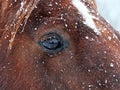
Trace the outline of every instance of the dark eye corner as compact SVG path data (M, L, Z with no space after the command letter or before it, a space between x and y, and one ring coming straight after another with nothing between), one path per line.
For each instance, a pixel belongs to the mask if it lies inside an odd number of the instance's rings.
M65 39L63 38L65 37L63 37L57 33L55 32L50 32L52 33L48 33L46 34L41 37L39 42L38 43L43 49L45 52L52 54L58 53L62 51L66 48L68 48L69 45L67 40Z

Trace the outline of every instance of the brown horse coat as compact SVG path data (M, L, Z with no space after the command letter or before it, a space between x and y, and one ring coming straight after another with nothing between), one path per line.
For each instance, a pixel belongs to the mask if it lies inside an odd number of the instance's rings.
M120 90L120 41L119 34L101 17L96 8L97 8L94 0L22 0L0 0L0 90ZM53 42L53 47L50 42Z

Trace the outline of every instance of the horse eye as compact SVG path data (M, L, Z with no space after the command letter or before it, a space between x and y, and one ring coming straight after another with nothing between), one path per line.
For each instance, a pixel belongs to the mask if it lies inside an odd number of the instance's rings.
M64 48L68 47L68 44L66 40L62 40L64 39L59 35L56 33L51 33L47 34L40 38L42 39L38 42L39 44L44 50L45 51L49 53L57 53L63 50L64 50Z

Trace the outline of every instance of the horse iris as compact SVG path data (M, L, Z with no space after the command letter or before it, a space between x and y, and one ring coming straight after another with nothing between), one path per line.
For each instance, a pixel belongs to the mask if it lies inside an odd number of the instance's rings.
M39 42L38 42L40 45L46 52L51 53L55 53L59 52L63 50L65 45L64 41L61 36L55 33L50 33L48 34L43 36Z
M47 40L42 41L43 46L47 49L51 50L55 50L61 47L62 45L62 44L59 38L55 37L50 37L52 38L48 38Z

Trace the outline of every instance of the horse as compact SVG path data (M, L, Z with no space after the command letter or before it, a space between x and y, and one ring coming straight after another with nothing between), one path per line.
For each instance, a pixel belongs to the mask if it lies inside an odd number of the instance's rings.
M99 14L95 0L0 0L0 90L120 90L120 34Z

